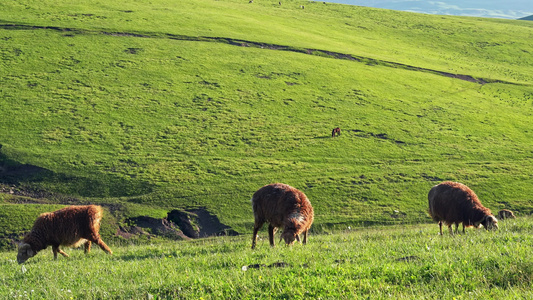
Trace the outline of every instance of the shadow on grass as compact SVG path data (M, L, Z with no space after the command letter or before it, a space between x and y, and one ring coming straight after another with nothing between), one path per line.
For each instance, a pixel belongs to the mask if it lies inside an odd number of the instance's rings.
M146 182L119 177L115 175L101 174L94 174L94 177L84 177L55 172L35 165L27 164L23 164L9 158L4 154L0 152L0 184L14 186L9 192L13 194L23 196L35 198L54 198L53 193L46 190L50 190L63 194L79 195L85 197L115 197L132 196L146 194L152 192L154 186Z

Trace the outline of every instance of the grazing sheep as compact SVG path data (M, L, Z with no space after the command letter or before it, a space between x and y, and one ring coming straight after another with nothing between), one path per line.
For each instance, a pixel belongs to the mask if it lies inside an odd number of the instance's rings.
M112 250L102 241L99 234L100 222L102 215L102 207L94 205L89 205L85 206L70 206L54 212L44 213L37 218L31 230L19 245L17 260L19 264L23 263L28 259L36 255L39 251L44 249L51 245L55 260L58 252L67 258L69 256L58 247L61 246L67 246L78 247L85 242L85 253L90 252L91 242L96 243L103 250L112 255Z
M498 212L498 218L502 220L511 218L512 219L516 218L513 212L509 210L505 209L503 209Z
M340 137L341 130L338 126L336 129L335 127L332 131L332 137L336 137L334 136L339 135Z
M442 223L444 222L449 228L451 234L453 234L451 226L455 224L455 231L457 234L459 223L463 223L463 234L465 231L465 227L473 226L477 228L481 225L486 229L498 229L497 219L491 213L490 209L484 207L479 200L476 194L467 186L460 183L447 181L435 186L428 192L429 209L429 213L433 220L439 222L440 232L442 236Z
M274 235L278 227L283 229L281 236L285 241L287 245L291 245L295 240L300 241L299 235L303 232L303 244L307 243L307 233L314 219L314 213L310 202L304 193L288 185L280 183L277 183L264 186L255 192L252 198L252 204L255 220L252 244L252 249L255 249L258 231L266 221L268 224L270 246L274 246Z

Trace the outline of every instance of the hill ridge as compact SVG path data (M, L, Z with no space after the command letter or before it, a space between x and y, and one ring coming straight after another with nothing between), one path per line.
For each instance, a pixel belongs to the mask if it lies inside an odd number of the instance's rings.
M464 74L458 74L420 67L394 62L367 57L319 49L293 47L285 45L259 42L247 40L224 37L219 37L199 36L195 37L191 36L166 33L148 32L141 33L109 31L105 30L93 30L53 26L39 26L23 24L0 24L0 28L10 30L51 30L76 33L82 34L89 33L103 34L113 36L124 36L144 38L163 38L186 41L213 42L223 43L235 46L247 47L294 52L311 55L356 61L370 65L380 65L388 67L421 72L447 77L480 84L483 85L489 83L499 83L515 85L524 85L517 83L495 79L476 77Z

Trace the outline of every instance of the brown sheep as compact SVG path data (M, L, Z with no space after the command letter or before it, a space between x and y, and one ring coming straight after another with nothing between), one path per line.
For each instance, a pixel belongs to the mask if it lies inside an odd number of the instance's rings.
M336 129L335 127L332 131L332 137L335 137L336 135L340 136L341 130L338 126Z
M434 221L439 222L440 232L442 236L442 223L444 222L449 228L451 234L453 234L451 227L454 223L456 227L455 231L457 234L459 222L463 224L463 234L465 231L465 227L473 226L477 228L481 225L486 229L498 229L497 219L491 213L490 209L484 207L479 200L476 194L469 188L465 185L460 183L447 181L435 186L428 192L429 212Z
M511 218L512 219L516 218L513 212L509 210L505 209L503 209L498 212L498 218L502 220Z
M276 183L263 186L255 192L252 198L252 204L255 220L252 244L252 249L255 249L258 231L266 221L270 225L268 226L270 246L274 246L274 235L278 227L283 229L281 236L285 241L287 245L291 245L295 240L300 241L299 235L303 233L303 244L307 243L307 233L313 221L314 217L313 207L304 193L288 185L280 183Z
M91 242L96 243L103 250L112 255L112 250L102 241L99 234L100 222L102 215L102 207L94 205L88 205L86 206L70 206L54 212L44 213L37 218L31 230L19 245L17 260L19 264L23 263L30 258L36 255L39 251L44 249L51 245L55 260L58 252L67 258L69 256L58 247L65 246L78 247L85 242L85 253L90 252Z

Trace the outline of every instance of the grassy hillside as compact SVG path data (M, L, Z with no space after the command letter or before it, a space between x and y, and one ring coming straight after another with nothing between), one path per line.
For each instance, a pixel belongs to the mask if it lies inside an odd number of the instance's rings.
M248 236L159 243L149 245L112 247L113 256L109 256L99 249L95 249L87 256L80 250L66 250L71 256L69 260L61 257L54 261L50 250L41 252L22 266L15 262L13 252L0 254L0 294L1 298L36 299L148 299L256 299L471 299L478 298L501 299L528 299L532 298L533 259L531 255L533 218L520 218L500 223L500 231L471 230L456 236L438 236L438 226L433 224L363 228L359 230L344 229L341 233L330 235L311 235L308 245L278 246L270 248L265 233L254 251L249 250L251 242Z
M0 188L0 210L8 211L14 202L27 219L33 219L35 204L99 203L113 209L108 214L119 222L126 217L145 215L162 218L169 209L203 205L240 233L250 232L253 220L249 200L253 192L266 183L283 182L305 191L315 207L315 231L358 225L427 222L427 191L441 180L458 180L472 187L490 209L509 208L528 215L533 208L531 200L533 84L533 26L531 22L425 15L308 1L254 1L173 1L157 0L146 3L126 1L3 1L0 5ZM32 225L4 213L0 221L10 228L10 234L20 234ZM330 138L331 129L340 125L343 132L339 138ZM110 235L117 225L111 221Z

